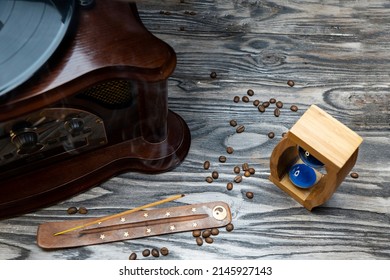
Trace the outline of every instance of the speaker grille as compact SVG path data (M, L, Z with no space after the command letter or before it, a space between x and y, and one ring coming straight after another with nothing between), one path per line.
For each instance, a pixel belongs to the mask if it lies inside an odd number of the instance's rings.
M128 80L111 80L93 86L87 89L80 93L81 97L94 100L102 105L110 107L120 107L130 105L133 99L134 86L132 82Z

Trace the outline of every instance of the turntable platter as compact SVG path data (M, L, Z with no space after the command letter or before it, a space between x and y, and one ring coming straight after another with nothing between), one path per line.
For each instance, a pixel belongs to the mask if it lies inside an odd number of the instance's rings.
M63 39L67 31L74 12L75 7L74 0L2 0L0 3L0 97L28 80L40 68L44 65L57 48Z

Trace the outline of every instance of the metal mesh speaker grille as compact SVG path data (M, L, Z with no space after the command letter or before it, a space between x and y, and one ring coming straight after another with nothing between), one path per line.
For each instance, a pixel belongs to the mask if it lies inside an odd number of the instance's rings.
M81 97L92 99L103 105L110 106L110 107L123 106L130 104L133 98L133 87L134 87L132 82L128 80L109 80L111 81L104 82L91 87L82 92L81 93Z

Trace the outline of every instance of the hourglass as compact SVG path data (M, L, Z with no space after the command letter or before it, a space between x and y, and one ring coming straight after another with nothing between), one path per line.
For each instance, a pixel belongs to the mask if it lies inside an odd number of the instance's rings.
M269 179L280 188L309 210L326 202L333 194L356 163L359 147L363 140L359 135L321 109L317 105L312 105L302 116L277 145L272 152L270 160L270 175Z

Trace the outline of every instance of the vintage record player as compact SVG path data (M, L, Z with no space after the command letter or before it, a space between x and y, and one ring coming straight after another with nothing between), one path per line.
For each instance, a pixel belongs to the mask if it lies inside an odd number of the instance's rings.
M88 1L60 0L0 0L0 218L28 212L55 203L99 184L113 176L123 172L134 171L149 173L165 172L177 166L186 157L190 144L190 132L183 119L167 108L167 80L176 67L176 55L171 47L151 34L141 22L135 4L121 1L105 0Z

